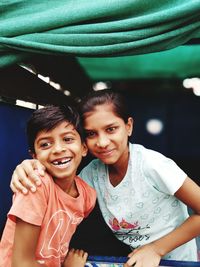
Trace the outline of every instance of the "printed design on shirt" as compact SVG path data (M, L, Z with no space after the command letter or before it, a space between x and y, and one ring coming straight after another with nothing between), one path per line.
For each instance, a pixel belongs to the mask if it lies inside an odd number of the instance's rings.
M118 231L116 230L125 229L133 229L138 226L138 222L137 221L133 224L130 223L123 219L122 219L120 223L116 218L113 218L113 220L109 220L109 223L113 230Z
M175 207L174 208L178 206L179 206L179 202L178 199L175 199L171 205L173 206L171 207Z
M53 214L49 220L48 224L47 222L44 238L44 239L41 250L40 251L40 255L44 258L52 258L50 257L58 258L64 256L65 256L68 251L69 243L72 234L71 229L69 230L70 225L75 224L73 225L77 225L82 221L82 217L78 216L77 215L76 213L72 213L66 210L59 210Z
M108 221L115 235L119 240L123 241L127 240L129 243L130 244L140 241L144 240L148 240L150 237L150 235L146 233L144 234L140 233L147 229L150 229L150 227L147 223L147 225L143 227L139 226L139 225L138 221L134 222L135 223L130 223L123 219L122 219L120 223L116 218L113 219Z

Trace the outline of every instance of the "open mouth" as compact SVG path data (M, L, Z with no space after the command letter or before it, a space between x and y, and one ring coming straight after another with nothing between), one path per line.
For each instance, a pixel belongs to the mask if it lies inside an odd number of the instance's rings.
M56 166L63 166L67 164L71 161L71 158L62 158L64 159L59 159L52 161L52 164Z

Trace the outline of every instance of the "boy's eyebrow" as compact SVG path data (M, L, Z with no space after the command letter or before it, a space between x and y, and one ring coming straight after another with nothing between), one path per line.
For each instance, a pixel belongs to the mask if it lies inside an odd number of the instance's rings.
M78 131L77 130L73 125L73 128L68 130L67 128L66 131L63 132L63 134L70 133L74 134ZM67 126L69 125L65 126L65 128L69 127Z
M64 131L60 134L63 135L67 134L71 134L75 135L76 134L75 130L76 131L75 127L69 130ZM50 132L48 131L42 133L44 133L44 136L40 137L37 141L44 140L42 139L47 139L51 138L51 134L47 134Z

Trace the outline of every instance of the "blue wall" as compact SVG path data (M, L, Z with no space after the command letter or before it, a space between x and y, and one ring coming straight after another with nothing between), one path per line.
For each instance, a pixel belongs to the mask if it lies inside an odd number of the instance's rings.
M11 205L12 194L9 186L12 173L16 166L20 162L27 157L30 158L27 147L27 142L25 130L27 120L31 114L32 110L0 102L0 230L3 226L6 218L6 215Z

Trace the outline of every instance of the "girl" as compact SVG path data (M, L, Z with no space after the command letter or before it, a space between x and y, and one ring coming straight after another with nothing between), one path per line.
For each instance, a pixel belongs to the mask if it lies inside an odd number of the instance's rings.
M141 145L135 144L131 144L128 140L132 133L133 127L133 120L129 115L126 109L126 103L121 95L110 90L105 90L92 93L82 102L80 113L82 116L86 136L85 140L89 150L97 159L94 160L80 172L80 176L97 191L97 195L100 208L105 221L117 238L131 247L133 251L129 254L129 258L127 262L124 266L147 267L153 267L158 266L161 258L168 259L190 261L197 261L197 250L195 238L200 234L200 188L170 159L157 152L147 149ZM35 182L40 183L38 177L33 173L33 169L37 168L42 175L42 165L35 161L30 162L26 160L15 169L11 183L11 187L13 191L20 190L26 190L24 186L33 188L33 184L27 179L27 175L31 177ZM194 212L190 217L187 211L187 206L191 208Z

